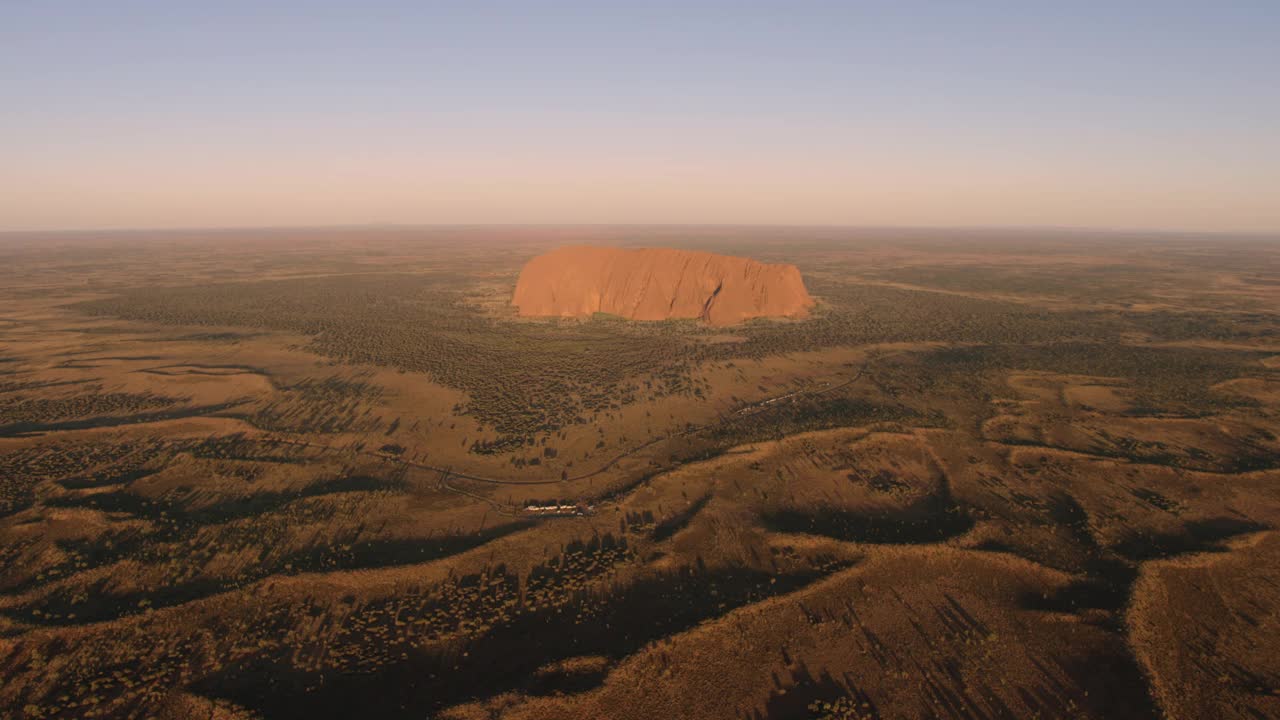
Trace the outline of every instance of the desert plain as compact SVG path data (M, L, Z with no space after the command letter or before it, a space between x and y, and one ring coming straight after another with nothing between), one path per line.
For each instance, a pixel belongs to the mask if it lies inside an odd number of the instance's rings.
M1055 231L664 227L457 227L0 234L0 716L30 718L846 718L1280 718L1280 241L1261 237ZM566 245L698 250L796 266L814 303L796 316L709 324L694 318L522 317L511 298L527 261Z

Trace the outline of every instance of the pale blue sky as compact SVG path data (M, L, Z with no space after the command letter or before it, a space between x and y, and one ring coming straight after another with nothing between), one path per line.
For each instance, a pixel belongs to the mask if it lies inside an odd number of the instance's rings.
M77 2L0 0L0 229L464 222L668 222L893 225L1041 225L1263 231L1280 230L1280 2L490 2Z

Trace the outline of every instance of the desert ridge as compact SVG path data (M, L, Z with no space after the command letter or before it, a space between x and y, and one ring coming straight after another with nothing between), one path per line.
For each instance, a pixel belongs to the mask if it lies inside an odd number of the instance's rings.
M634 320L651 321L682 318L698 319L715 326L733 325L757 317L803 317L814 304L795 265L762 263L748 258L669 248L632 249L588 246L565 246L533 258L522 269L511 301L523 317L585 317L601 312Z

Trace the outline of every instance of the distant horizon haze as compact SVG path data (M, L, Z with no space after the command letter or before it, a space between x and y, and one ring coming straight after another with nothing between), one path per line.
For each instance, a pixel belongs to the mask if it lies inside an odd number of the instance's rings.
M265 234L324 236L364 233L377 234L487 232L509 234L549 232L568 233L562 245L612 245L621 239L623 245L635 245L643 238L653 236L656 247L679 246L657 242L664 233L683 233L689 240L702 241L721 233L745 232L758 233L776 232L778 242L815 239L832 240L834 233L856 240L905 238L942 240L949 236L960 238L976 236L997 239L1033 234L1037 239L1058 239L1074 236L1102 239L1195 239L1216 238L1246 241L1280 241L1280 231L1234 231L1163 228L1080 227L1045 225L876 225L693 223L356 223L325 225L278 225L60 228L0 230L0 240L62 237L69 239L95 239L155 237L162 240L198 239L221 235L234 236ZM641 236L618 236L610 233L639 232Z
M1070 229L1134 232L1280 233L1280 2L1021 3L720 2L626 4L485 2L463 5L398 1L359 3L52 2L16 4L0 13L0 232L474 225L666 225Z

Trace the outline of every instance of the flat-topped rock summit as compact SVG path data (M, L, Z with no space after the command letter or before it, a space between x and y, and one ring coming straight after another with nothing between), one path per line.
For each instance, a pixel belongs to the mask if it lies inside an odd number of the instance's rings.
M795 265L769 264L746 258L670 248L632 249L569 245L531 259L521 271L512 300L522 317L581 317L603 312L635 320L651 321L678 318L695 318L716 326L733 325L755 317L803 317L814 304Z

